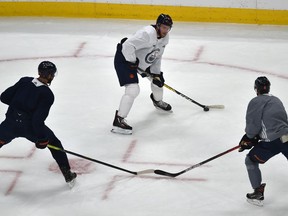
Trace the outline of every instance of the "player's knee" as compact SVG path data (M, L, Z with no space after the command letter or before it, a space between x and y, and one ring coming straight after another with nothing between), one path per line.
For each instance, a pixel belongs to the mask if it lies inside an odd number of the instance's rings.
M138 96L140 92L140 88L138 84L128 84L130 85L126 85L125 94L128 95L134 99Z
M49 143L49 144L59 148L63 148L62 147L61 141L53 134L52 136L51 133L49 137L48 135Z
M255 169L259 167L259 163L256 162L252 160L251 159L249 156L246 156L245 161L246 168L250 170Z

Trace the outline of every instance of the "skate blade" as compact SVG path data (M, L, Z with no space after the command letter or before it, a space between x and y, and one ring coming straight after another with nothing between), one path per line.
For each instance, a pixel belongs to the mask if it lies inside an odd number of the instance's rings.
M112 133L120 134L127 135L131 135L132 134L132 130L128 130L117 127L113 127L111 130Z
M263 207L264 203L264 201L262 200L251 199L247 199L247 202L253 205L260 206L258 207Z
M71 180L73 181L67 182L68 187L71 189L75 186L76 182L76 179Z
M173 113L172 109L170 110L165 110L161 108L157 107L159 106L154 106L155 108L163 113Z

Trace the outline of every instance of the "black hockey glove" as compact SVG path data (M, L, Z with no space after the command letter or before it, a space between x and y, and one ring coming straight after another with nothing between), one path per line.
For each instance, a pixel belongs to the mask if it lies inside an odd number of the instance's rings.
M163 72L159 73L161 74L152 74L153 78L153 82L152 80L153 84L154 84L161 88L164 86L165 80L163 76Z
M245 134L240 141L239 144L240 147L238 151L241 152L247 149L250 149L258 143L259 139L259 137L257 136L253 138L250 138Z
M140 74L142 78L153 76L152 75L150 71L150 68L149 67L144 71L146 72L141 72Z
M147 74L145 72L141 72L143 73L140 73L141 77L143 78L147 77Z
M151 74L150 67L149 67L144 71L140 69L141 73L140 74L142 78L154 76Z
M49 140L47 139L39 139L35 144L36 147L40 149L45 149L49 143Z

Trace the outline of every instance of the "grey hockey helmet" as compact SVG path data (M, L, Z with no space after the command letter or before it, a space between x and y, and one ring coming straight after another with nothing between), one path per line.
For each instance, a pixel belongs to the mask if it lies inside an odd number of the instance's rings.
M257 92L257 94L262 94L269 93L270 91L270 86L271 84L267 77L263 76L259 77L255 80L254 88Z
M40 63L38 67L38 74L41 76L46 78L47 77L50 75L55 76L56 72L57 72L57 68L56 68L55 64L49 61L44 61Z
M171 29L173 24L172 18L167 14L163 14L163 13L159 15L157 19L156 24L158 26L162 25L161 24L169 26Z

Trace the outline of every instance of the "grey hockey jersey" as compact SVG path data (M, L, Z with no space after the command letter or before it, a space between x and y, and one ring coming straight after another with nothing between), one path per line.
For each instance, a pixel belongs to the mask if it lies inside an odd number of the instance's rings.
M288 133L288 127L287 114L283 105L280 99L270 94L257 95L259 96L254 98L249 102L246 114L246 126L245 131L248 137L252 138L258 135L260 136L261 140L269 142L274 140Z

